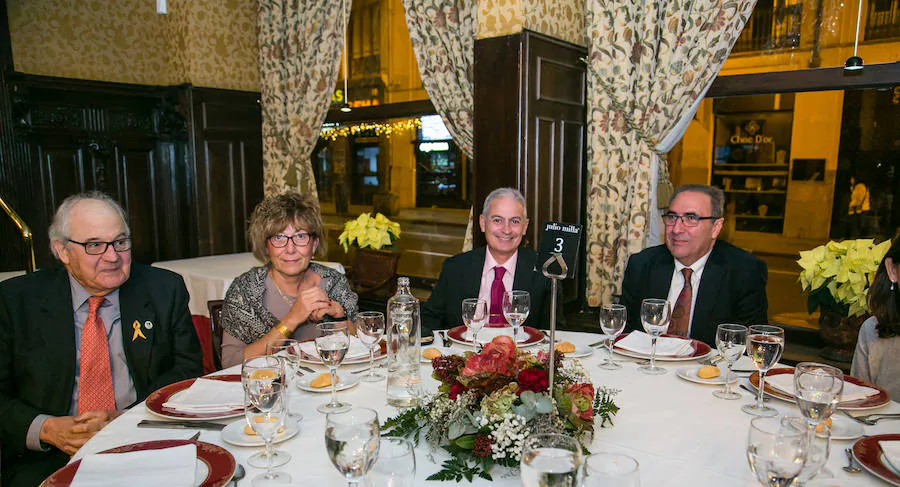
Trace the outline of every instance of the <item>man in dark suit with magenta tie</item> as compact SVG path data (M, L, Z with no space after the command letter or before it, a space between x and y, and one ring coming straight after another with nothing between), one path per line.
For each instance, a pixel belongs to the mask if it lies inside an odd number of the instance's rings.
M4 487L33 487L64 464L90 438L124 410L162 386L202 374L201 353L187 305L189 296L179 275L131 262L131 237L122 207L102 193L86 193L67 198L57 211L49 231L53 253L66 268L44 270L0 283L0 442L2 446L2 483Z
M646 298L666 298L673 307L668 333L694 338L715 347L716 326L723 323L748 324L763 324L767 322L767 299L766 294L767 268L764 262L743 250L717 239L724 222L724 194L719 188L703 185L683 185L675 191L670 201L668 210L663 216L666 244L648 248L634 255L629 259L623 279L621 303L627 307L628 330L643 330L640 318L641 301Z
M550 281L542 275L537 266L537 255L533 250L519 247L528 225L524 196L514 188L497 188L485 198L483 213L479 217L480 228L484 233L488 245L449 258L444 262L439 279L429 299L422 307L422 321L423 335L430 334L433 330L450 328L461 325L461 304L464 299L480 297L487 300L491 317L487 326L507 326L502 314L501 302L504 291L521 290L530 291L530 312L524 326L549 328L549 311Z

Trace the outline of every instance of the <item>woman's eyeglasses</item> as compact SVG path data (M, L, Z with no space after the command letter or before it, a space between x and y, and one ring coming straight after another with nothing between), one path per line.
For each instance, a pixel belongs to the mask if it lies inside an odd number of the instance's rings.
M308 246L311 240L316 235L308 233L298 233L290 236L282 234L274 235L268 238L269 243L276 248L282 248L286 246L289 241L293 241L294 245L300 247Z

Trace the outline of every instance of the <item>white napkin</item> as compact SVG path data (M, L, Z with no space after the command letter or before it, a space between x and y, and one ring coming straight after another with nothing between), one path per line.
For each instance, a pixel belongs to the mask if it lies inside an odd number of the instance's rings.
M369 356L369 349L365 347L357 337L350 337L350 346L344 360L350 360ZM303 352L312 357L319 358L319 355L316 349L314 341L300 342L300 346Z
M658 337L656 352L657 356L683 356L692 354L694 351L691 340L669 337ZM614 346L630 351L647 355L651 354L651 347L652 343L651 338L648 334L640 331L633 331L624 338L618 341Z
M228 412L243 407L244 395L241 382L214 380L198 378L188 389L171 397L163 406L183 412L202 413Z
M502 336L507 336L512 338L513 334L513 329L510 325L505 327L483 327L478 333L478 342L482 344L486 344L492 341L495 337ZM520 326L518 337L519 342L525 341L530 337ZM463 337L468 341L472 341L473 337L472 331L467 329Z
M879 446L881 447L884 457L895 472L900 472L900 441L879 441Z
M877 389L859 385L844 381L844 386L841 398L841 402L848 402L862 399L880 393ZM793 379L793 374L780 374L766 377L766 383L779 390L789 395L795 395Z
M157 487L163 485L167 487L194 487L197 454L195 443L165 449L90 455L83 458L69 487L107 487L113 485L136 487Z

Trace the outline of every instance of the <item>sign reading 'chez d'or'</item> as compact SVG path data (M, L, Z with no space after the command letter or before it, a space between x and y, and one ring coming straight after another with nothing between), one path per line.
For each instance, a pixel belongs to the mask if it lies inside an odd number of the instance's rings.
M767 144L774 143L774 137L758 134L754 136L743 136L736 134L730 137L729 142L732 144Z

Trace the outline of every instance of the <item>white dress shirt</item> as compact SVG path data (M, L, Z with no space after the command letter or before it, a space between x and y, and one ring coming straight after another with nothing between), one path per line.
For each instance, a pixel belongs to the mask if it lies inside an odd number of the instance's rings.
M689 337L694 314L695 306L702 274L712 250L712 249L690 266L686 266L676 259L674 259L675 266L671 280L667 299L673 312L675 304L684 286L684 277L682 270L686 268L692 269L691 284L692 290L690 314L690 318L687 332Z

